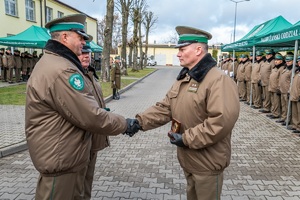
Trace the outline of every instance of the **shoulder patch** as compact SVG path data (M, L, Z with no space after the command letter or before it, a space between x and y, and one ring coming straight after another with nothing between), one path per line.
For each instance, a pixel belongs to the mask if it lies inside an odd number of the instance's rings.
M79 74L76 73L76 74L71 75L69 79L69 82L72 87L76 90L79 90L80 91L84 89L84 82L83 77Z

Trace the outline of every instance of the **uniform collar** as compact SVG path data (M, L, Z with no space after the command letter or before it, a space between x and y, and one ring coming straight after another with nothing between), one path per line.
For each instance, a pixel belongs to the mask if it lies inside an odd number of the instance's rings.
M200 83L205 77L206 75L212 67L216 66L217 62L210 56L212 55L208 53L196 64L197 65L190 70L188 68L184 67L180 72L177 78L177 80L180 80L187 76L185 75L187 74L192 78L198 82Z

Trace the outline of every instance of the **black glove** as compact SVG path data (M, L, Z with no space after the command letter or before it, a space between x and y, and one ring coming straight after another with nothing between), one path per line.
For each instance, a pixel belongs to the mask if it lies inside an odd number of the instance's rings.
M244 84L248 83L246 82L248 81L244 80Z
M127 129L123 134L129 135L131 137L141 129L141 125L140 127L138 120L136 119L132 119L128 118L126 119L127 123Z
M260 79L258 82L258 86L262 86L261 81Z
M287 99L291 98L290 97L290 93L287 93Z
M183 142L182 135L178 133L169 132L168 134L170 138L170 143L175 145L179 147L187 147Z
M275 93L279 96L282 94L280 93L282 92L278 91Z

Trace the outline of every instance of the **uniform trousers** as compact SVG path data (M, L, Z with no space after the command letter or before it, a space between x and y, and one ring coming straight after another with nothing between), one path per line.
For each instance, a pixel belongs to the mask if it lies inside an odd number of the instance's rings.
M278 117L280 116L281 112L281 106L280 99L281 99L280 95L279 95L275 92L271 92L271 112L273 116Z
M13 74L14 68L13 67L9 67L8 72L8 80L9 82L13 82Z
M93 182L94 173L95 167L97 156L97 152L91 152L90 159L87 170L84 182L84 200L88 200L91 199L92 186Z
M187 200L219 200L221 195L223 182L223 172L219 174L215 175L200 175L192 174L184 170L184 172L187 182Z
M20 80L21 68L16 68L15 71L15 76L16 82L20 82Z
M246 91L247 99L247 103L250 103L250 99L251 87L251 81L246 81Z
M268 89L268 85L266 86L262 86L262 92L263 98L262 96L263 102L263 106L264 110L269 111L270 111L271 107L271 94Z
M288 95L286 94L281 93L281 111L282 109L281 115L281 119L285 121L286 121L288 108ZM290 120L290 117L289 118Z
M75 173L69 173L54 177L48 177L40 175L38 180L35 198L37 200L82 200L84 195L84 180L87 167L85 167L79 171Z
M239 95L240 99L245 100L247 99L246 92L246 86L244 81L238 81L237 85L238 84Z
M298 101L299 102L295 101L291 101L292 105L292 124L291 122L292 127L298 130L300 130L300 102Z
M254 106L260 108L261 106L261 86L258 85L258 83L252 83L252 92L253 102Z
M6 68L2 66L1 69L1 77L3 81L7 81L7 76L8 68Z

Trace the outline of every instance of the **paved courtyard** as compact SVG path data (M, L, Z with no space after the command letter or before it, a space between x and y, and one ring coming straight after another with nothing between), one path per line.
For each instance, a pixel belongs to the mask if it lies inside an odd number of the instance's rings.
M225 170L225 174L222 195L222 200L296 200L300 199L300 137L294 134L257 111L241 102L241 112L233 132L232 145L232 158L230 166ZM132 138L120 135L111 138L111 147L99 152L93 186L93 199L106 200L136 199L181 200L186 199L185 191L186 183L183 173L178 163L176 153L176 147L170 144L167 135L170 123L162 127L146 132L139 132ZM0 106L0 150L4 155L0 160L0 199L34 199L35 190L38 174L33 165L26 149L24 133L24 106ZM134 85L128 90L121 94L121 99L117 101L109 101L108 106L114 112L121 114L126 117L134 117L136 113L140 112L162 99L176 78L181 67L158 67L157 71ZM12 154L16 149L22 151Z

